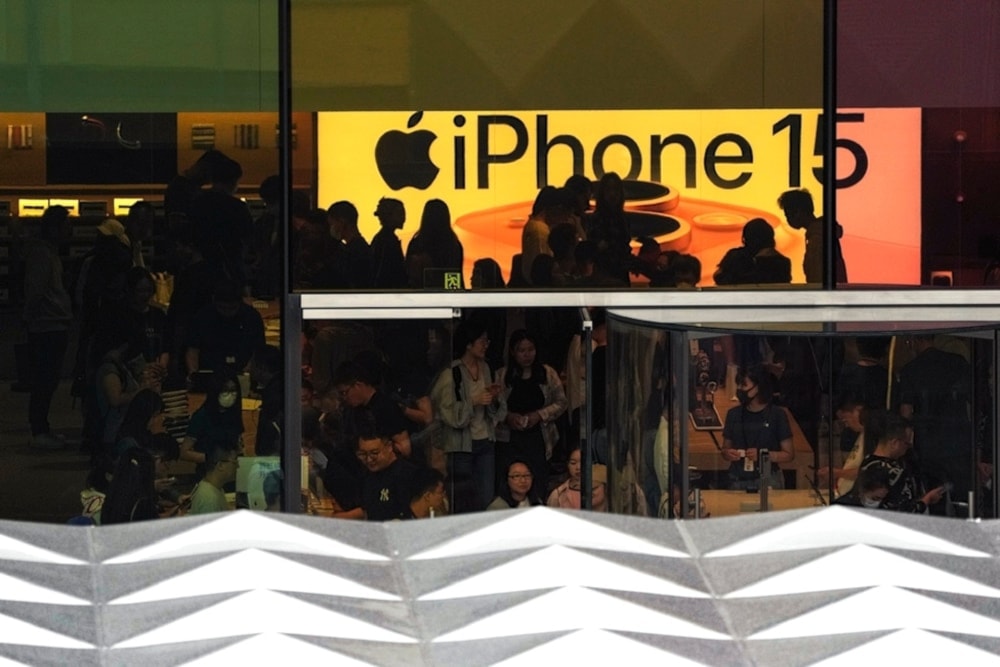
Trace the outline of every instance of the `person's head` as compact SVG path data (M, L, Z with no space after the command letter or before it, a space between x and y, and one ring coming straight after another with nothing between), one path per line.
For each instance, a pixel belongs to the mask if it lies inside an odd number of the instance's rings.
M155 210L152 204L147 201L141 200L134 203L129 207L129 211L126 218L125 225L129 238L133 241L143 242L149 240L153 235L153 231L155 216Z
M591 507L594 511L607 511L607 467L602 464L596 464L592 466L592 484Z
M574 203L573 208L573 212L580 218L586 213L589 208L593 189L593 185L589 178L581 174L574 174L568 178L563 187L572 194Z
M856 482L858 499L863 507L873 509L881 506L890 490L891 482L888 469L884 466L876 465L860 470Z
M506 477L506 484L509 491L510 498L507 500L513 500L515 504L520 502L527 498L532 488L533 482L533 475L528 464L521 460L513 460L508 467Z
M359 215L357 209L351 202L342 200L334 203L328 208L329 219L335 236L342 238L348 234L352 234L357 231L357 226Z
M485 323L480 319L473 317L459 323L453 335L454 355L456 359L468 354L477 359L484 359L490 342Z
M674 282L677 287L695 287L701 279L702 267L700 260L696 256L687 254L678 254L670 263L669 267L674 276Z
M537 356L537 339L532 333L525 329L518 329L511 333L508 346L507 372L506 376L508 383L512 382L513 378L526 373L531 377L535 377L540 382L544 382L545 376L544 369Z
M213 292L212 303L217 313L224 319L230 320L236 317L242 303L242 291L238 282L229 278L224 278L217 283Z
M426 518L432 515L440 516L446 513L446 506L445 479L441 472L433 468L427 467L419 467L413 474L411 481L409 502L411 510L416 518Z
M405 208L403 202L397 199L383 197L379 201L374 214L379 221L382 227L390 230L403 229L406 218Z
M864 359L871 360L881 360L885 355L891 341L891 337L881 336L865 336L857 338L856 343L859 356Z
M765 405L770 403L773 397L774 389L773 379L769 371L762 365L756 364L743 370L737 377L737 396L743 406L753 403L760 405Z
M155 480L155 465L152 455L147 451L138 447L133 447L126 450L119 458L115 468L101 513L101 523L110 525L131 522L134 509L141 500L155 506L156 499Z
M224 369L217 369L211 376L208 383L204 407L211 412L228 413L239 413L241 409L241 395L240 386L236 376L232 371Z
M164 434L159 437L152 438L147 442L145 447L152 457L154 462L154 470L156 479L163 478L169 475L171 464L179 459L179 446L176 440L168 435Z
M529 272L531 284L536 287L547 287L553 285L553 271L555 267L555 261L553 256L546 254L539 254L533 260Z
M582 457L580 447L575 447L569 454L567 461L567 472L571 481L574 481L578 483L581 477L581 467Z
M864 429L864 401L860 396L850 395L841 399L837 408L836 414L838 419L843 423L845 427L856 433L861 433Z
M362 434L359 439L356 452L359 459L366 469L372 472L378 472L387 468L396 461L396 456L392 442L389 438L370 434Z
M217 165L228 159L222 152L215 149L208 149L184 172L184 176L190 180L196 185L201 186L211 183L213 179L213 174Z
M336 388L341 401L352 408L364 405L370 399L377 381L373 377L370 371L365 365L355 361L348 361L340 364L334 372L333 383Z
M592 324L592 338L595 344L599 345L603 345L607 343L607 310L602 307L593 307L588 309Z
M282 184L281 177L276 174L267 177L262 181L258 189L258 194L268 207L275 207L279 205L282 195Z
M814 211L814 203L811 193L805 189L794 189L782 193L778 200L779 207L783 210L787 222L793 229L803 229L813 222L815 218Z
M217 441L211 444L205 455L205 479L218 488L235 480L238 467L239 449L236 443Z
M765 220L761 218L754 218L746 223L743 228L742 235L742 241L744 246L749 250L756 252L765 248L773 248L775 245L775 238L774 231L770 224Z
M475 289L483 289L504 288L505 284L500 266L494 258L482 258L475 261L471 278L471 286Z
M534 217L543 215L546 210L558 204L560 200L558 189L550 185L546 185L540 189L533 203L531 214Z
M239 182L243 175L242 167L238 162L230 158L224 156L212 165L211 176L211 183L214 188L231 195L235 194L239 186Z
M97 227L99 237L108 237L116 239L119 243L129 248L132 242L126 231L125 226L115 218L109 217L103 220Z
M155 282L153 276L149 270L143 267L136 266L129 269L125 275L125 296L128 307L134 311L143 312L149 309L150 300L155 294Z
M661 247L658 241L651 237L646 236L638 239L640 246L638 250L637 256L640 261L649 265L655 265L661 253Z
M303 378L300 385L300 404L303 409L310 408L313 406L315 399L315 388L312 382L308 378Z
M625 200L624 185L620 176L615 172L608 172L599 179L595 188L595 197L596 209L598 213L619 212L623 211Z
M65 240L68 235L69 225L69 211L66 207L59 205L54 205L46 208L43 213L39 221L39 235L41 239L57 245Z
M129 402L118 433L119 439L130 437L142 444L146 441L149 434L163 431L163 401L160 395L152 389L145 388L138 391Z
M548 244L553 253L553 257L558 261L572 258L574 249L580 240L576 226L571 223L561 223L552 227L548 239Z
M431 199L425 203L422 213L419 228L419 233L428 235L432 237L437 238L449 236L453 233L451 229L451 217L448 205L442 199Z
M902 459L912 447L914 434L911 422L898 414L886 412L879 437L878 446L887 458Z
M274 378L282 376L283 362L283 356L280 348L272 345L264 345L257 348L254 352L249 367L250 383L252 388L261 388L269 384Z
M593 240L587 239L578 242L574 247L573 254L576 266L576 272L582 276L588 276L592 274L596 265L599 252L597 245Z

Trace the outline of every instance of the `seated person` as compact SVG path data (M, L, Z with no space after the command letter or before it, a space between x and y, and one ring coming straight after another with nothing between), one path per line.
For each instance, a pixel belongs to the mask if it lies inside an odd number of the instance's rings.
M717 285L791 283L791 261L776 250L774 230L768 222L761 218L754 218L744 225L742 237L743 246L729 250L720 262L714 276Z
M153 456L147 451L136 446L125 451L119 458L99 517L94 517L96 523L108 525L155 519L159 517L158 498L155 483L155 462Z
M205 463L209 443L219 441L241 443L243 430L241 397L239 384L234 375L220 371L212 374L204 403L192 414L187 431L180 447L182 460L198 463Z
M872 509L882 508L884 502L890 491L891 481L888 470L880 466L873 466L860 473L850 491L836 499L833 504L861 507Z
M411 484L411 489L409 505L410 514L409 518L420 519L441 516L447 513L444 478L441 472L435 469L427 467L419 467L415 472Z
M884 497L881 507L890 510L911 513L926 513L929 505L933 505L941 500L944 494L944 487L937 487L924 493L916 474L906 456L912 447L913 431L909 421L898 415L881 411L871 411L866 426L866 432L877 433L878 437L873 453L864 459L860 467L859 476L870 474L869 470L884 469L892 482L888 494Z
M189 514L201 514L230 511L223 488L227 484L235 481L238 462L239 450L234 442L217 444L207 451L205 459L205 466L206 470L203 478L195 487L191 494Z
M543 504L541 498L532 493L533 477L530 469L526 463L520 460L514 460L509 464L505 479L501 481L499 494L485 509L492 510L516 508L524 508ZM579 462L577 462L577 470L579 470Z
M150 451L167 451L172 446L176 448L176 441L168 434L164 425L163 402L161 396L151 389L141 389L131 400L118 431L113 457L117 458L121 453L135 446Z
M390 438L367 434L360 437L357 449L357 455L366 469L366 473L362 481L361 498L361 507L333 515L342 518L362 518L372 521L383 521L407 518L410 514L410 491L416 469L415 465L404 459L398 458Z
M582 478L581 453L578 446L570 454L567 464L568 479L553 490L547 500L547 506L556 508L571 509L581 509L581 488ZM606 489L607 477L606 466L598 464L592 467L592 482L591 507L593 511L607 511L607 504Z

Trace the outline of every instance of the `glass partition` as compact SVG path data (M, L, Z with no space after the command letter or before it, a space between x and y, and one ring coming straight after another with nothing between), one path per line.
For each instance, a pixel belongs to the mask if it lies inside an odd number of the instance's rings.
M17 376L7 406L16 411L17 436L30 445L6 465L28 489L12 494L29 499L41 491L70 499L56 507L46 499L45 510L6 506L4 518L39 517L62 522L76 514L108 523L237 506L274 510L280 509L281 435L284 418L279 299L284 293L278 118L278 4L261 0L222 0L210 3L114 2L66 3L11 0L0 4L0 88L0 123L7 141L0 140L0 235L5 241L0 263L0 307L11 326L3 328L4 377ZM129 492L142 488L142 498L126 497L121 487L134 469L142 471ZM295 155L313 161L308 140ZM250 457L269 459L251 471ZM201 502L211 486L213 503ZM81 509L75 489L87 496ZM38 456L56 459L37 466ZM96 510L111 497L107 511Z
M838 503L860 505L870 502L885 509L961 517L993 515L992 458L996 444L994 387L995 329L980 326L908 323L887 328L877 323L784 323L747 325L643 323L610 315L610 354L618 371L608 384L612 511L674 517L719 516Z
M822 194L820 136L823 81L823 2L767 0L596 2L503 3L436 3L414 0L391 3L292 0L292 97L300 138L314 137L317 160L295 178L313 196L294 223L293 287L298 290L455 290L473 285L475 262L489 260L498 277L480 285L522 288L592 290L654 287L820 283L806 256L806 227L786 220L777 200L783 191L807 188L818 203ZM318 247L337 259L324 268L313 260ZM820 257L821 237L814 237L810 251Z
M851 283L975 287L996 285L1000 247L994 227L1000 205L993 183L1000 163L1000 146L995 129L1000 113L1000 91L980 82L997 80L998 56L995 35L1000 23L1000 13L995 3L985 0L966 1L958 13L941 4L927 3L916 13L912 3L900 0L872 3L858 0L836 2L837 172L839 181L836 199L837 218L843 227L842 243ZM878 161L891 162L891 169L879 168Z

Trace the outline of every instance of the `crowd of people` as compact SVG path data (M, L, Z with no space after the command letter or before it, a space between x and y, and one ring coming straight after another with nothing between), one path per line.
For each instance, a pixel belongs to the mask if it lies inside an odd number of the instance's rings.
M41 218L39 238L26 247L25 318L30 335L32 390L29 413L34 447L57 448L64 443L48 429L47 414L75 316L80 316L72 389L84 407L83 446L94 464L86 492L88 514L99 516L100 495L128 481L136 515L149 515L150 497L138 498L154 487L162 514L221 506L217 490L232 487L230 464L243 452L241 406L246 390L265 398L255 455L279 452L281 427L280 352L265 345L262 316L248 303L250 293L265 298L283 293L284 238L281 182L275 175L264 180L257 191L265 207L256 220L237 193L242 173L239 163L211 149L165 187L162 216L147 201L134 203L124 221L109 217L98 224L94 244L66 282L58 248L68 233L69 211L51 206ZM570 307L540 310L474 309L451 331L434 324L415 329L390 323L357 338L343 326L316 327L306 347L320 356L306 363L322 429L303 424L304 433L316 431L314 464L343 516L409 516L409 500L436 498L435 478L447 487L448 512L478 511L498 503L579 505L579 472L573 473L573 448L579 441L579 414L584 398L579 313ZM654 238L633 238L626 213L624 183L610 172L595 182L576 174L561 187L545 186L537 194L509 273L510 287L628 287L636 277L654 287L695 287L703 272L697 257L663 250ZM382 228L369 242L359 233L359 209L347 200L316 209L298 189L289 200L292 289L420 289L441 272L456 272L465 288L463 246L451 226L450 207L440 199L427 200L406 251L397 235L408 215L401 200L383 197L373 211ZM742 247L730 250L715 272L718 284L789 282L791 262L775 250L772 224L756 218L745 225ZM815 263L822 236L808 193L794 190L780 201L791 226L807 230L807 263ZM180 391L206 397L180 435L167 432L174 418L148 398ZM491 258L477 259L469 277L472 288L504 288L504 270ZM173 460L196 465L198 484L191 489L171 489L160 464ZM594 397L596 460L607 464L602 388ZM386 480L377 497L392 496L392 508L370 506L372 479ZM602 325L593 334L599 360L605 340ZM594 488L594 507L604 507L604 495ZM606 485L606 470L598 467L592 477ZM180 440L177 449L161 444L169 436ZM441 346L453 341L455 354L448 358ZM593 372L603 378L603 360ZM526 474L531 487L522 494Z

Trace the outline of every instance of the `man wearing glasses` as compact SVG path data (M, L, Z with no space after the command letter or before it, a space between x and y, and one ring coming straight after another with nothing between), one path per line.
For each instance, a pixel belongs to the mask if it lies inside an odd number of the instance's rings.
M364 518L370 521L382 521L411 518L410 498L413 481L417 472L416 466L410 462L397 456L392 440L387 437L366 434L361 436L358 444L357 455L366 470L366 474L362 482L362 507Z
M230 508L222 488L227 484L235 481L238 464L239 451L234 445L222 444L210 447L205 460L206 473L202 479L195 487L191 495L189 514L202 514L229 511Z

